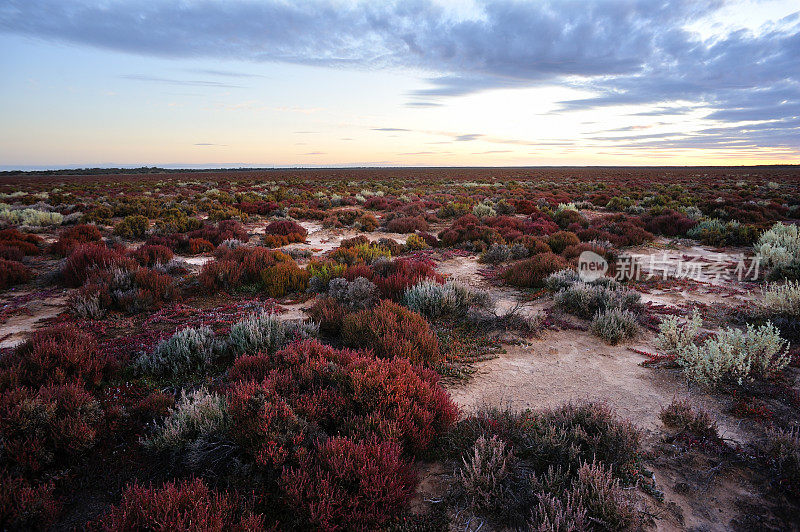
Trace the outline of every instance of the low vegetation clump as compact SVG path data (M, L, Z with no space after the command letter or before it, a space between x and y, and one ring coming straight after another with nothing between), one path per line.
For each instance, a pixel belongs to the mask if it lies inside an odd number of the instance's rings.
M427 280L406 289L402 299L403 304L411 310L429 318L434 318L442 316L463 316L471 306L485 306L488 302L488 293L474 290L464 285L452 281L442 284Z
M442 357L438 339L424 318L419 314L388 300L383 300L374 307L346 315L342 321L341 337L345 345L352 347L363 347L372 349L376 356L389 358L396 357L405 358L416 364L433 365L439 362Z
M635 291L626 289L616 282L610 279L603 278L597 281L590 283L579 281L560 289L554 296L555 305L566 312L585 319L591 319L598 313L605 313L612 310L625 311L637 311L640 307L640 294ZM548 284L553 286L559 283L555 280L551 280Z
M141 441L147 449L168 452L179 458L189 466L202 462L201 455L218 442L226 438L230 423L227 402L224 397L214 393L209 393L204 387L187 394L184 390L175 406L169 410L167 417L160 423L155 426L151 435Z
M140 215L128 215L114 226L114 233L115 235L127 238L139 238L143 237L149 228L149 220L146 216Z
M764 266L775 268L779 271L789 271L797 268L796 264L800 261L800 233L796 224L785 224L778 222L770 229L764 232L758 239L754 246L754 250L764 262Z
M570 524L582 529L635 530L643 523L632 496L624 487L635 484L640 477L639 464L641 450L639 433L628 423L617 419L606 406L594 403L568 405L546 412L485 410L460 422L450 437L451 454L458 461L457 480L449 500L455 511L487 520L495 527L528 528Z
M773 428L768 431L765 449L776 477L778 489L785 493L788 497L795 500L800 499L800 429L794 427L786 429Z
M742 224L737 221L724 221L714 218L701 221L687 232L687 236L698 240L705 244L713 246L745 246L752 245L757 236L757 231L754 227Z
M636 336L638 332L638 320L636 315L631 311L618 308L611 308L606 310L597 312L592 319L591 328L592 332L612 345L616 345L622 341Z
M741 384L745 381L773 378L790 363L787 342L781 338L779 330L769 322L761 326L748 324L745 331L733 328L724 328L718 333L698 344L696 340L697 332L703 322L696 313L690 321L681 327L676 318L667 319L662 323L657 343L666 355L674 355L677 362L682 368L689 379L706 384L713 384L723 381L731 381Z
M21 263L13 260L7 260L3 258L0 258L0 290L1 290L30 281L33 277L33 272L27 267Z
M213 331L207 327L194 328L188 327L179 331L170 337L158 343L151 352L142 354L135 362L134 366L139 373L156 377L171 378L185 376L195 373L207 368L212 362L216 345L216 341Z
M58 239L51 247L51 252L60 256L68 256L77 245L88 243L102 241L102 234L98 228L94 225L88 224L80 224L61 231Z
M0 223L15 225L36 227L55 226L60 225L64 220L64 216L57 212L44 211L32 208L18 209L14 209L2 208L0 205Z
M209 290L229 290L250 288L255 290L262 289L271 297L282 297L288 293L305 290L311 273L298 267L294 260L284 253L261 247L238 247L234 249L220 246L215 253L215 260L206 262L202 267L199 279L202 285Z
M716 422L708 412L695 408L686 400L673 399L671 403L660 411L659 416L665 426L677 430L681 436L689 436L691 440L696 440L702 442L717 443L721 442Z
M147 487L135 483L127 487L123 493L122 500L94 524L97 529L111 531L166 530L185 530L196 529L210 531L235 530L250 531L263 530L265 526L262 517L241 511L240 504L234 496L209 488L201 478L174 482L168 482L159 488L151 486Z
M499 274L503 280L510 285L514 286L530 288L541 288L544 284L546 278L551 274L567 268L568 264L566 260L560 256L553 253L542 253L516 263Z
M260 352L272 353L286 345L290 341L298 339L306 339L316 336L318 332L318 326L310 322L284 321L274 314L262 311L232 325L226 341L227 349L237 354L252 354Z

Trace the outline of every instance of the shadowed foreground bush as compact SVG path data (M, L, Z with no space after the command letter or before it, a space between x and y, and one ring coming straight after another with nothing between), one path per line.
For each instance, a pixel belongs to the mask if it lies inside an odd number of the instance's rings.
M94 523L92 528L100 530L117 531L163 530L217 532L229 530L246 531L259 531L265 528L262 518L242 511L236 498L223 492L217 492L207 487L200 478L176 483L168 482L160 488L142 486L135 483L127 487L119 504L114 506L109 513Z

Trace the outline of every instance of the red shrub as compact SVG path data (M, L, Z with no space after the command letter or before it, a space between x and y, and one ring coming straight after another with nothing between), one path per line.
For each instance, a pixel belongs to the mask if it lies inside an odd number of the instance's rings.
M344 343L351 347L366 347L372 349L378 357L402 357L419 364L431 365L440 361L441 355L438 339L422 316L404 307L390 301L383 300L376 307L345 316L342 327L341 334Z
M342 323L348 310L334 300L329 298L322 299L316 299L314 303L308 312L314 322L319 323L321 332L333 335L337 335L341 331Z
M258 201L256 202L243 202L236 205L236 208L243 212L253 215L259 215L266 216L279 209L279 205L275 202Z
M442 276L436 273L433 262L409 258L399 258L383 264L372 267L364 265L356 265L349 267L345 273L345 277L350 281L358 277L364 277L376 284L383 297L396 300L400 298L406 289L425 279L443 280Z
M586 229L578 230L577 233L582 241L601 240L605 240L609 241L617 247L623 247L641 244L654 238L652 233L648 232L643 226L643 222L639 218L635 218L619 213L604 216L591 221L590 225Z
M0 230L0 248L15 248L24 255L38 255L40 251L39 246L43 241L39 235L22 233L13 227L8 229Z
M26 254L18 247L7 245L5 244L11 241L0 241L0 259L17 262L21 262Z
M678 236L685 235L688 230L695 226L697 222L676 211L670 210L666 210L660 214L643 217L645 222L646 229L652 233L668 236Z
M68 459L77 456L93 446L96 435L96 428L101 416L98 402L77 383L41 387L37 392L24 386L5 391L0 398L0 431L3 435L3 450L7 463L16 465L26 471L39 471L52 464L67 463Z
M151 267L157 264L166 264L172 260L174 255L171 249L163 245L143 244L128 254L141 265L144 266Z
M284 236L295 235L301 235L301 239L296 241L303 241L307 235L307 230L299 224L291 220L276 220L265 226L265 234L272 235L280 235Z
M217 226L206 224L201 228L188 233L188 239L199 238L207 240L218 247L224 240L235 239L246 242L250 239L247 232L240 223L234 220L223 220L218 222Z
M568 262L563 258L553 253L541 253L530 258L516 263L505 270L501 273L501 277L507 283L513 286L536 288L541 287L546 277L552 273L569 267Z
M280 480L289 503L300 512L311 527L323 530L368 529L380 529L389 521L398 515L411 496L416 484L416 476L410 463L402 458L400 446L390 443L354 442L346 438L331 438L320 446L314 457L304 459L298 468L285 469Z
M386 225L386 229L388 232L399 233L413 233L417 231L427 231L429 226L426 220L420 216L410 216L408 217L401 217L390 220Z
M90 243L77 245L67 259L61 271L62 280L69 286L76 287L81 285L90 278L93 271L129 264L129 260L124 255L117 251L109 248L102 244Z
M306 440L306 423L296 416L292 408L282 397L278 395L269 381L258 382L249 381L235 383L228 392L228 403L232 426L232 434L242 448L252 455L257 464L264 467L278 467L290 459L295 459Z
M366 200L363 204L364 208L371 210L385 210L388 206L388 202L386 198L379 196L372 196Z
M7 476L7 474L0 474L0 528L4 530L45 530L52 524L59 510L60 506L53 495L54 486L52 482L39 482L34 485L24 478Z
M29 281L33 276L31 270L19 262L0 258L0 290Z
M214 250L214 245L209 241L205 239L201 238L190 238L189 241L189 252L194 255L201 254L201 253L210 252Z
M114 506L108 514L93 524L93 528L110 531L168 530L181 531L220 532L229 530L242 531L257 531L266 529L263 517L240 512L237 498L224 492L219 493L207 487L203 480L198 478L177 483L168 482L160 488L146 487L134 483L126 488L118 505Z
M27 386L37 386L75 382L80 384L95 387L114 369L114 361L100 353L96 342L92 335L69 324L34 332L29 339L17 347L13 353L3 358L2 366L13 367L17 383Z
M289 439L286 435L270 435L275 445L269 449L284 449L278 455L290 458L297 450L307 426L323 430L331 435L345 433L358 440L377 438L401 442L406 449L416 453L426 451L436 437L451 426L458 417L458 411L446 392L438 385L438 375L432 371L413 366L405 359L384 360L354 351L335 349L315 341L296 342L271 355L265 353L241 357L235 361L228 375L230 381L252 383L244 388L235 383L232 390L239 390L236 402L240 420L235 430L247 448L260 449L269 425L262 420L268 414L278 425L290 421ZM281 402L276 399L281 398L291 410L291 415Z
M477 217L472 214L467 214L453 222L449 228L439 233L438 237L445 246L454 246L463 243L471 243L476 249L481 250L496 242L501 242L502 238L500 234L496 229L486 226Z
M180 295L175 284L175 280L169 275L145 268L138 268L134 274L134 284L139 290L138 298L143 302L147 304L147 308L167 302L179 299Z
M55 254L62 256L68 255L77 245L92 242L98 242L102 240L102 235L98 228L94 225L86 224L80 224L64 230L59 234L59 238L51 247L51 251Z

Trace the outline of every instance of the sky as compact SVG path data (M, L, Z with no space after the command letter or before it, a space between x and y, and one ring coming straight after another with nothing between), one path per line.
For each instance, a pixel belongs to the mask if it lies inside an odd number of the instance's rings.
M343 166L693 165L728 165L800 163L800 2L796 0L414 0L400 1L312 0L1 0L0 5L0 169L124 166L202 167Z

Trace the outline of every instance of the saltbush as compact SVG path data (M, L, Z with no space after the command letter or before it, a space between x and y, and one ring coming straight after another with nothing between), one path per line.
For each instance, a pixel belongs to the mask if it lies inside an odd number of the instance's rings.
M628 310L623 310L619 308L611 308L601 311L599 309L592 319L591 330L595 335L605 340L613 346L624 340L635 337L638 332L637 319L636 315Z
M452 281L442 284L427 280L406 289L403 295L402 303L411 310L430 318L446 315L464 315L471 306L485 306L488 302L488 296L486 292L473 290L466 286Z
M762 234L754 246L754 249L758 256L764 261L764 265L770 267L785 268L791 264L800 261L800 233L797 225L792 224L788 225L778 222L770 229Z
M318 326L311 322L284 321L273 314L262 311L246 318L232 325L227 340L227 348L237 354L252 354L258 352L272 353L294 339L305 339L316 336L318 332Z
M134 363L135 368L140 374L169 378L184 376L203 370L212 362L216 342L213 331L207 327L194 328L188 327L179 331L170 337L158 343L151 352L142 354Z

